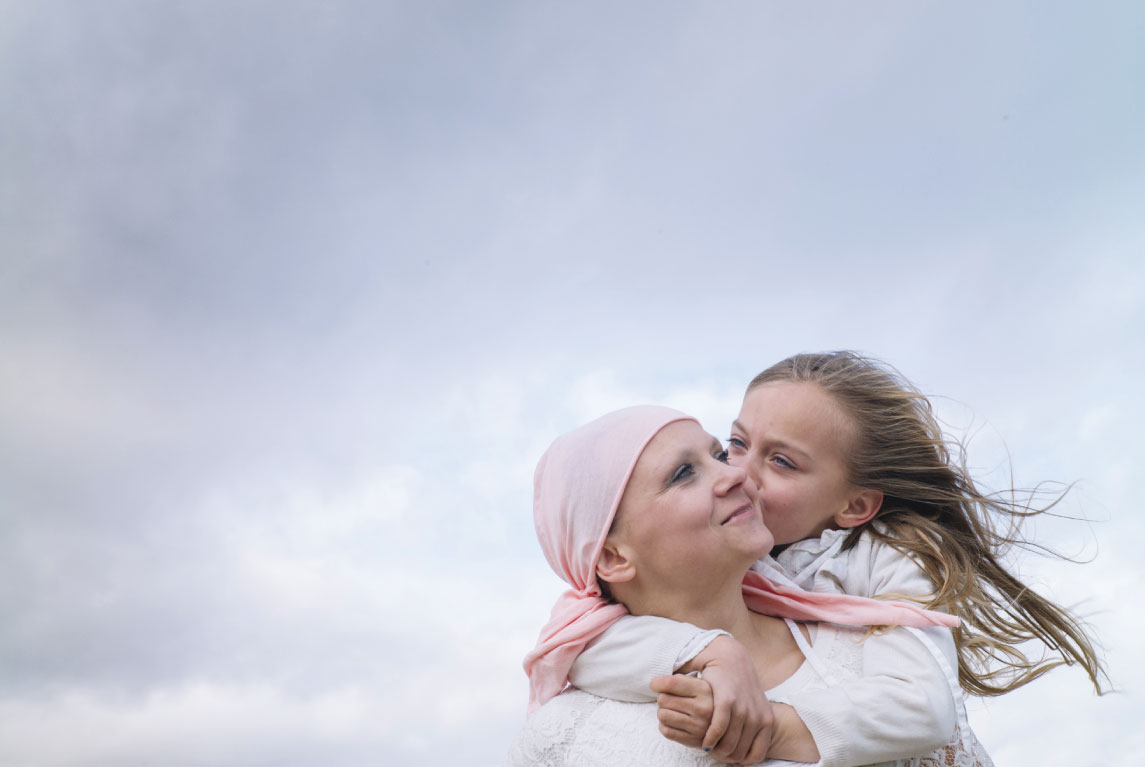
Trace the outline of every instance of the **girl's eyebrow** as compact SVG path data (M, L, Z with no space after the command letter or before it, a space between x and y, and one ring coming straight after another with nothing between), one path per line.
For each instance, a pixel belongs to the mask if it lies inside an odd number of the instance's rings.
M776 447L782 450L798 454L804 459L809 459L812 457L807 452L796 445L780 440L775 440L771 443Z
M810 458L810 455L804 450L798 446L780 439L771 439L770 443L782 449L800 454L804 458ZM732 425L733 430L737 429L746 434L747 430L737 418Z

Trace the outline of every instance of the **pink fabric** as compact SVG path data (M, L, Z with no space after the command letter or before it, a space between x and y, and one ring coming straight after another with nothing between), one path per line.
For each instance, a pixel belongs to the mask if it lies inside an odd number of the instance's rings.
M749 609L757 613L800 620L812 620L852 626L890 625L922 627L931 626L957 626L960 622L956 616L924 609L908 603L893 602L846 595L810 592L777 584L751 569L744 578L742 589L745 602Z
M622 606L604 601L594 575L597 562L631 473L644 448L661 429L672 422L695 419L672 409L655 406L636 406L613 412L557 438L539 461L534 478L534 517L539 542L553 570L571 586L557 601L534 649L527 654L523 665L530 680L530 712L561 692L566 687L568 671L584 647L628 611ZM744 579L744 599L750 610L774 616L855 625L905 625L910 626L957 625L957 618L908 605L841 595L812 593L777 585L751 570Z
M631 472L648 442L665 426L676 421L695 419L672 409L653 406L636 406L613 412L557 438L539 461L534 477L534 516L537 535L546 557L554 571L572 587L559 597L534 649L525 658L524 666L530 680L530 712L563 690L572 663L587 644L628 611L622 606L604 601L595 576L596 565Z

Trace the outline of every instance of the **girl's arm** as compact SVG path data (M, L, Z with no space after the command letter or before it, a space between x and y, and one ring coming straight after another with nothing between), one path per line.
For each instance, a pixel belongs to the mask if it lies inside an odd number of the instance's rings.
M690 746L707 746L714 755L739 757L736 761L745 761L748 753L758 753L757 762L764 757L771 734L771 709L749 654L727 632L700 629L692 625L652 616L626 616L611 626L582 652L570 670L569 679L574 686L599 696L630 702L654 702L658 697L651 687L652 678L672 679L673 672L701 672L707 681L703 686L710 688L713 705L703 716L705 723L704 733L694 743L689 738L666 736ZM795 728L787 727L781 732L791 732Z
M763 736L762 750L768 757L820 762L821 767L846 767L892 761L929 753L951 741L958 714L943 671L928 649L907 629L899 628L861 640L858 665L849 669L862 675L825 688L791 694L786 700L792 715L783 726L782 714L788 713L782 703L770 704L775 717L775 730ZM670 723L683 733L668 736L688 746L710 745L713 741L702 733L711 732L713 705L695 706L695 695L687 694L667 702L661 699L661 724L665 707L685 714L694 721L686 727L677 720ZM735 747L722 744L711 753L723 761L745 762L761 759L759 745L749 738ZM698 681L676 677L657 682L659 686L678 695ZM862 631L836 638L835 642L859 641ZM748 753L755 759L741 758Z
M650 687L652 677L670 675L705 649L712 640L726 632L703 630L692 625L654 616L626 616L617 621L583 651L574 663L569 673L569 680L572 685L598 696L628 702L654 702L656 698Z
M897 629L867 637L862 646L862 677L831 688L793 696L791 702L812 733L820 750L823 767L846 767L925 753L948 743L958 719L954 696L961 695L956 678L951 679L950 668L958 668L952 633L947 629L934 627L922 630L933 644L929 647L905 629ZM930 580L916 563L903 553L865 534L851 551L838 555L846 559L843 568L827 568L815 577L816 590L839 591L853 595L875 597L882 595L925 598L934 590Z
M793 694L789 701L812 735L819 750L822 767L848 767L924 754L940 747L951 739L957 719L956 709L945 675L927 648L907 630L898 628L862 640L862 677L823 689Z
M849 767L925 753L945 744L952 736L956 715L947 677L923 644L902 629L868 637L863 646L863 677L828 689L795 696L790 702L814 738L825 767ZM650 616L627 616L612 626L580 655L570 672L570 683L598 696L633 702L650 702L656 699L649 686L653 677L671 673L683 666L719 634L669 620ZM929 582L912 560L885 545L873 550L866 535L850 553L846 576L827 590L870 596L890 590L901 595L929 593ZM943 636L953 649L949 631L939 630L940 644Z
M932 595L934 588L929 578L917 563L907 555L889 545L866 537L871 543L865 559L867 563L867 583L862 595L875 597L884 596L914 597L925 600ZM952 695L962 695L957 679L958 657L952 633L949 629L938 627L918 629L927 636L943 657L935 659L947 665L947 676Z
M653 683L654 689L661 692L658 716L661 734L688 747L704 748L714 760L725 763L755 764L766 759L780 759L791 762L818 763L819 754L811 734L792 707L784 704L767 704L765 722L757 732L744 734L737 745L710 739L711 724L715 707L713 690L708 681L687 675L678 674L657 678Z

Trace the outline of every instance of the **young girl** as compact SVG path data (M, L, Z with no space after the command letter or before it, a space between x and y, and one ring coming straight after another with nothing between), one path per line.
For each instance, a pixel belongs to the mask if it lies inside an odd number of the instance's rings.
M960 628L918 630L881 669L858 685L841 685L810 700L789 700L815 738L824 767L864 764L890 757L878 746L913 720L934 721L924 715L943 694L953 706L964 742L974 742L966 721L962 690L977 695L999 695L1028 683L1058 664L1081 664L1099 693L1104 672L1082 625L1065 610L1025 586L998 561L1001 551L1014 541L1015 522L1041 511L982 492L948 445L925 397L890 368L851 352L796 355L764 371L751 382L728 443L729 462L743 467L759 488L766 523L774 535L778 552L755 565L764 575L814 591L914 599L928 607L947 610L963 620ZM650 679L674 671L702 670L716 704L708 728L705 708L671 693L694 691L697 681L679 676L654 680L664 710L689 713L691 726L681 725L676 715L661 716L663 733L677 741L709 748L728 759L739 758L766 723L765 703L731 638L653 617L626 617L582 653L569 676L575 686L603 696L626 700L648 700ZM1017 646L1029 640L1041 644L1051 656L1030 658Z

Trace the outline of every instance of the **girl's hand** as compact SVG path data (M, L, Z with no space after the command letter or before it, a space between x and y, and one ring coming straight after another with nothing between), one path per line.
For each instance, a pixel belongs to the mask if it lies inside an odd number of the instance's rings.
M659 694L661 732L671 739L686 745L704 748L716 758L726 762L753 763L765 759L771 742L774 714L760 683L753 663L745 648L731 637L721 635L680 671L702 670L702 679L677 674L653 679L652 689Z
M654 677L650 687L657 694L659 729L665 737L689 747L702 748L704 737L709 728L714 708L712 689L709 683L692 675L677 674Z

